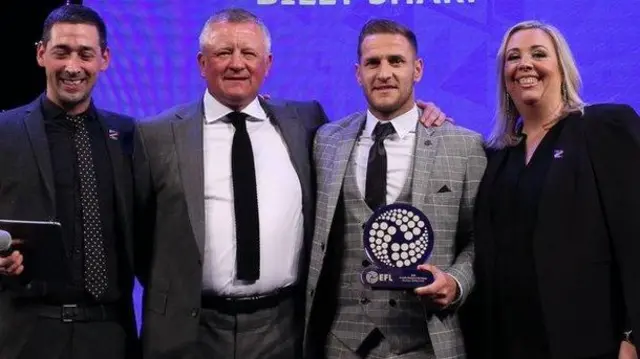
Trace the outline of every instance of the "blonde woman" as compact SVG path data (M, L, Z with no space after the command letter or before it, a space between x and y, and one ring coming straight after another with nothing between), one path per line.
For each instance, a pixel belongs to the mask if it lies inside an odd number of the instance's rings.
M553 26L531 21L517 24L506 33L498 54L498 81L499 107L496 123L488 141L490 158L476 201L476 263L477 288L485 326L475 334L486 335L484 357L493 359L592 358L617 358L624 332L640 330L640 117L627 105L606 104L587 106L579 96L580 77L569 48L562 35Z

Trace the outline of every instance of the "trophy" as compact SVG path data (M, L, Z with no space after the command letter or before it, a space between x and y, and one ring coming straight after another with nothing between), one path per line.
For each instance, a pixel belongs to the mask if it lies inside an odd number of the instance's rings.
M373 265L361 272L361 282L372 289L403 290L410 289L431 284L434 280L433 273L416 270L418 265L426 263L433 249L434 244L433 231L430 223L426 215L416 208L410 205L402 203L395 203L378 208L365 224L363 235L363 244L366 255Z

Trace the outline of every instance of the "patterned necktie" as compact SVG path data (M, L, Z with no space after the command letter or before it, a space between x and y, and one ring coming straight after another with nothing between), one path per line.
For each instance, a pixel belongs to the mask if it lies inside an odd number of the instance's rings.
M237 278L241 280L254 281L259 278L260 270L260 253L259 224L256 177L253 152L250 138L246 127L247 115L239 112L233 112L227 115L235 129L232 145L231 157L236 233L236 262Z
M75 147L77 164L80 178L82 221L84 244L84 275L85 289L98 300L106 291L107 287L106 258L98 200L97 183L92 154L89 133L83 116L66 116L74 125L73 143Z
M387 160L386 151L383 142L385 138L396 132L392 124L388 122L384 123L378 122L373 131L374 143L370 149L369 153L366 178L365 201L374 212L379 207L386 204L387 170Z

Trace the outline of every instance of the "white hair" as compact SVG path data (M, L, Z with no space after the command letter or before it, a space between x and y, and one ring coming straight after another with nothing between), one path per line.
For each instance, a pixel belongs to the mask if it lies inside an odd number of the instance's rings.
M259 26L264 36L265 47L268 54L271 53L271 38L270 33L264 22L255 15L248 11L241 9L234 8L220 11L209 18L204 25L199 36L199 45L201 52L207 44L208 46L213 24L224 22L235 23L253 23Z

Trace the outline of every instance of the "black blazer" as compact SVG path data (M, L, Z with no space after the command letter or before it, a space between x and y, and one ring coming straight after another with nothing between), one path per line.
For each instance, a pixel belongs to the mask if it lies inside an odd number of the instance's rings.
M640 118L630 106L605 104L585 107L583 116L568 116L555 148L563 153L554 159L548 172L540 200L533 242L533 252L541 303L548 341L553 358L563 359L587 357L617 351L626 325L636 333L640 332L640 177ZM492 358L492 348L500 346L491 335L491 314L493 266L493 230L490 218L491 185L504 158L505 151L490 153L487 169L476 200L476 266L477 285L475 314L471 313L480 325L467 335L479 335L484 343L484 358Z
M0 218L9 219L49 221L56 218L55 193L51 160L41 107L39 98L31 103L22 107L0 113ZM98 109L98 117L104 128L119 131L118 140L107 140L108 154L112 165L117 209L116 218L119 240L123 240L129 267L120 271L129 274L125 283L121 283L124 292L122 304L130 315L129 336L135 341L136 336L132 302L130 294L134 284L133 227L133 186L132 155L134 127L132 118ZM34 315L15 312L13 308L12 291L0 285L0 358L11 358L22 345L22 341L36 320Z
M177 106L151 118L140 121L138 125L141 141L144 161L135 161L135 183L139 217L136 221L139 243L147 243L147 252L152 253L150 271L143 281L145 289L142 336L144 357L148 358L169 353L197 341L202 289L202 265L205 237L203 138L204 107L201 101ZM270 121L278 128L289 151L289 156L301 184L304 234L304 245L299 278L305 279L308 268L308 255L312 237L315 208L315 177L311 160L311 149L315 132L320 125L326 122L326 116L321 106L316 102L260 101ZM300 283L298 310L302 327L304 283Z

